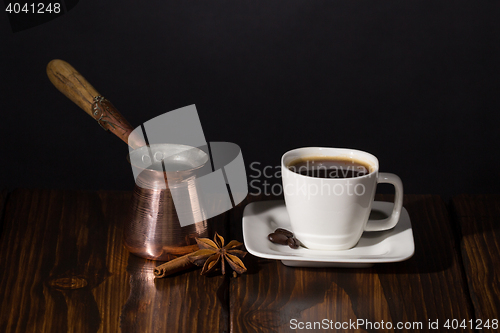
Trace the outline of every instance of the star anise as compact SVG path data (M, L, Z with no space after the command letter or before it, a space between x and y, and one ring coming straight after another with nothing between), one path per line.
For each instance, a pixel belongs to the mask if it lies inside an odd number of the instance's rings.
M189 258L191 262L198 266L203 266L201 273L203 275L213 271L217 268L219 261L221 264L221 268L222 274L225 274L225 264L226 260L229 265L236 273L241 274L247 270L241 259L247 254L239 249L243 244L235 240L230 241L226 246L223 237L216 232L213 241L207 238L196 238L196 240L200 249L194 253Z

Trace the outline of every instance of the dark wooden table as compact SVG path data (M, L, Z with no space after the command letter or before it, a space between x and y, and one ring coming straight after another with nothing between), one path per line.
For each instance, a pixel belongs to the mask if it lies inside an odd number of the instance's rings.
M499 282L500 268L500 196L457 196L448 205L437 195L405 195L404 205L411 218L415 243L415 255L407 261L388 264L378 264L370 268L289 268L276 261L249 256L244 259L249 271L235 279L232 275L207 277L199 275L198 269L155 281L152 270L158 263L129 255L122 243L123 224L131 193L106 191L93 192L52 190L20 190L0 192L0 205L3 228L0 244L0 332L287 332L300 331L385 332L389 322L395 329L399 322L408 328L394 331L498 331L500 288ZM241 219L243 208L250 201L270 199L249 196L243 204L214 220L217 231L230 238L242 240ZM315 322L328 323L332 329L299 329ZM378 196L377 200L390 201L390 197ZM364 320L365 325L353 326L358 320ZM429 324L438 325L438 329L429 329ZM347 329L335 330L335 325L342 326Z

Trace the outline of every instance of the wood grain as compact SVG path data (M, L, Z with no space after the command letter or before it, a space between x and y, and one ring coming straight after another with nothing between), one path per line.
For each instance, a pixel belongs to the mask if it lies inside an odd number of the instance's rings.
M428 321L438 320L441 326L448 319L466 320L491 317L498 313L498 278L493 267L498 266L498 229L499 197L457 197L453 202L462 227L462 251L472 299L468 295L467 284L460 261L459 245L454 235L446 207L440 197L425 195L406 195L404 202L412 221L416 252L412 258L401 263L381 264L365 269L330 268L314 269L286 267L277 261L262 259L249 255L244 259L249 271L236 278L219 276L205 277L195 270L158 280L153 279L153 269L158 263L129 255L122 243L123 224L132 193L105 191L96 192L48 190L17 190L9 194L4 214L4 231L0 240L0 301L0 332L289 332L291 318L301 322L320 322L324 319L334 322L347 322L362 319L375 323L422 323L422 331L428 331ZM241 213L248 202L267 199L252 196L229 213L211 221L213 228L227 239L242 240ZM392 196L377 196L378 200L391 200ZM364 326L364 330L372 332L378 331Z
M446 207L439 196L407 195L403 203L410 215L415 238L416 252L412 258L404 262L388 264L378 264L371 268L360 269L344 268L295 268L287 267L276 261L257 258L250 255L245 259L249 269L248 273L230 281L230 324L231 332L289 332L291 328L291 320L295 318L299 322L320 322L325 319L335 322L347 322L362 319L372 322L410 323L421 322L423 331L428 330L428 320L438 320L442 325L446 319L468 320L472 318L472 310L461 271L457 250ZM232 221L232 234L237 237L241 232L236 222ZM241 221L242 205L233 214L233 219ZM392 200L390 196L377 196L378 200ZM368 331L377 331L369 326L363 327ZM247 202L262 199L249 197ZM346 332L356 330L346 328Z
M142 133L132 133L133 128L117 109L106 99L102 97L92 85L74 68L68 63L59 59L54 59L48 63L46 70L49 79L56 88L98 122L102 128L113 133L134 149L144 146L145 142L142 137Z
M155 281L152 270L158 263L129 255L122 244L123 223L131 197L131 192L96 192L44 190L17 190L10 194L5 214L5 228L0 241L0 292L0 332L206 332L208 327L218 332L227 330L227 278L220 276L208 278L199 275L198 270Z
M500 260L500 195L460 195L452 198L452 205L461 229L461 251L472 301L474 305L476 319L485 322L486 320L499 319L500 307ZM488 330L484 326L483 331L499 331L492 329Z
M56 88L77 105L89 115L92 116L92 108L93 98L100 95L100 94L77 70L65 61L58 59L54 59L48 63L46 70L48 78Z

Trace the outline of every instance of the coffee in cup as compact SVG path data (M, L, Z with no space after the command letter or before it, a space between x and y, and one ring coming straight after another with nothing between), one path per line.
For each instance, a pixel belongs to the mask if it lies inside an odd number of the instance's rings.
M303 175L311 177L324 178L352 178L362 176L370 173L370 165L366 162L350 158L330 156L312 156L310 157L300 158L291 162L287 169Z

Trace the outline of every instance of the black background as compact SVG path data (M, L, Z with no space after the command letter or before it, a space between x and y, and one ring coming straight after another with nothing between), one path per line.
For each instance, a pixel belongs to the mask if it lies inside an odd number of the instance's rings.
M73 65L136 126L160 114L196 103L207 141L233 141L241 147L250 181L265 166L278 166L281 155L287 150L303 146L349 147L369 151L378 157L383 171L397 173L403 180L406 193L435 193L447 196L460 193L498 193L500 184L498 136L500 101L500 1L235 1L114 1L80 0L77 6L59 18L27 30L12 33L6 13L0 14L0 105L1 155L0 184L2 188L31 187L86 189L130 189L134 186L132 172L126 160L127 146L117 138L104 132L97 123L53 87L46 76L45 68L50 59L61 58Z

